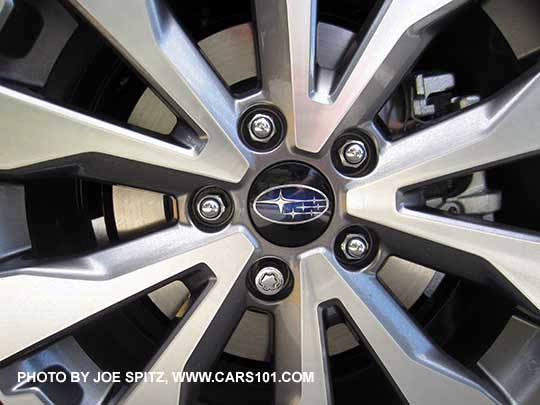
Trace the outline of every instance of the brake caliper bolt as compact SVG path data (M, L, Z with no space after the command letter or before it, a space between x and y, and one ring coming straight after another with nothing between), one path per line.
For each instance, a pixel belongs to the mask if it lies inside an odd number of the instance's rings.
M356 140L352 140L347 142L340 148L339 153L341 162L345 166L356 168L360 167L367 159L368 155L368 151L366 145L362 141Z
M257 290L261 293L265 295L274 295L280 292L284 285L284 276L277 268L273 267L263 267L257 274L255 278L255 283Z
M273 135L275 134L276 130L275 124L273 120L269 115L265 114L255 114L249 123L249 132L252 139L259 142L268 142Z
M369 248L369 244L367 240L364 236L357 234L350 234L346 236L341 245L341 249L346 257L351 260L358 260L363 258L367 255Z
M197 208L198 212L203 219L210 221L217 221L224 213L226 208L224 203L222 199L219 195L207 195L199 201Z

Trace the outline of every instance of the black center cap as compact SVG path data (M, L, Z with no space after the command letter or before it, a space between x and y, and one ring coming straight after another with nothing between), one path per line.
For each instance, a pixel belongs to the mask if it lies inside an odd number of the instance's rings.
M262 236L269 241L280 246L291 247L302 246L315 240L326 230L332 217L334 206L334 200L331 186L319 171L307 164L295 162L285 162L274 165L262 172L255 180L249 193L249 212L255 227Z

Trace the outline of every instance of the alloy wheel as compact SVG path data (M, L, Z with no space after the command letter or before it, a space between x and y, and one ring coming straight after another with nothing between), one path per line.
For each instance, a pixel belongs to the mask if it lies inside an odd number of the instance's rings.
M163 372L211 370L245 311L252 308L272 315L273 324L273 362L276 372L314 372L315 383L275 383L272 400L278 404L329 404L334 401L325 327L335 317L346 320L354 336L366 346L402 400L409 403L504 403L519 400L490 373L462 364L439 346L379 279L378 273L390 257L397 256L499 292L533 323L540 307L540 280L537 269L540 241L535 233L418 208L417 191L430 184L536 154L540 148L538 114L540 110L540 75L537 63L485 101L443 118L399 139L389 139L378 114L442 26L469 6L466 0L386 0L373 12L360 42L351 44L342 69L329 70L316 65L317 2L313 0L253 0L255 42L259 60L260 85L256 91L234 95L163 0L68 0L71 12L96 29L181 121L174 129L177 142L131 127L116 124L45 100L15 86L0 86L0 176L8 182L38 181L47 177L76 177L150 190L171 196L179 213L174 224L127 241L70 257L19 257L15 251L1 261L0 304L3 314L0 323L0 398L8 404L36 397L53 403L41 389L26 390L12 377L21 359L118 306L180 279L192 294L190 306L143 368L147 371ZM194 384L138 382L90 400L130 403L195 404L201 388ZM11 1L0 4L0 17Z

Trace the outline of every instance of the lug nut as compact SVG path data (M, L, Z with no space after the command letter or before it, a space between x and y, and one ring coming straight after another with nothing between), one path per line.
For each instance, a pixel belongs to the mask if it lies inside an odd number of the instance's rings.
M334 244L334 252L337 260L346 268L351 271L357 271L365 268L375 260L378 250L378 236L370 229L361 225L354 225L342 230L336 237Z
M223 201L219 195L208 195L201 199L199 203L197 208L199 213L201 217L209 221L217 221L223 214L225 210L225 205Z
M284 285L284 276L277 268L273 267L263 267L257 274L255 278L255 285L258 291L262 294L270 296L279 293L283 289Z
M351 260L359 260L363 258L367 255L369 248L369 244L366 238L359 234L350 234L346 236L341 245L341 249L345 256L347 258Z
M355 168L359 167L366 161L368 156L368 152L366 146L362 141L358 140L352 140L347 142L340 148L339 153L340 158L341 162L344 166Z
M249 123L249 132L252 139L259 142L268 142L276 132L275 124L272 118L268 114L255 114Z
M252 106L242 113L238 124L239 126L239 134L243 142L250 148L257 151L264 152L269 151L277 147L284 139L286 132L286 121L284 116L275 106L264 104L259 104Z
M374 170L378 162L378 148L372 137L368 133L355 129L351 129L335 140L331 150L331 156L332 162L337 171L346 176L351 177L360 177L365 176Z
M282 259L275 257L265 257L258 260L250 267L248 276L246 280L247 286L252 294L259 299L267 301L276 301L284 299L289 295L293 288L294 284L294 277L288 265Z
M189 210L190 218L197 227L207 232L216 232L224 228L232 220L234 213L234 202L228 193L224 190L218 187L208 186L197 191L189 201Z

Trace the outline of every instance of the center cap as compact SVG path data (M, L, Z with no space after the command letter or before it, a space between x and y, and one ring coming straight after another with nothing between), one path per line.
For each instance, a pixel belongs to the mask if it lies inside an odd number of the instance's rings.
M249 208L250 216L255 227L262 236L269 241L280 246L293 247L302 246L315 240L325 231L328 226L333 213L334 205L334 199L330 185L321 173L307 164L295 162L285 162L274 165L262 172L255 180L249 193Z

